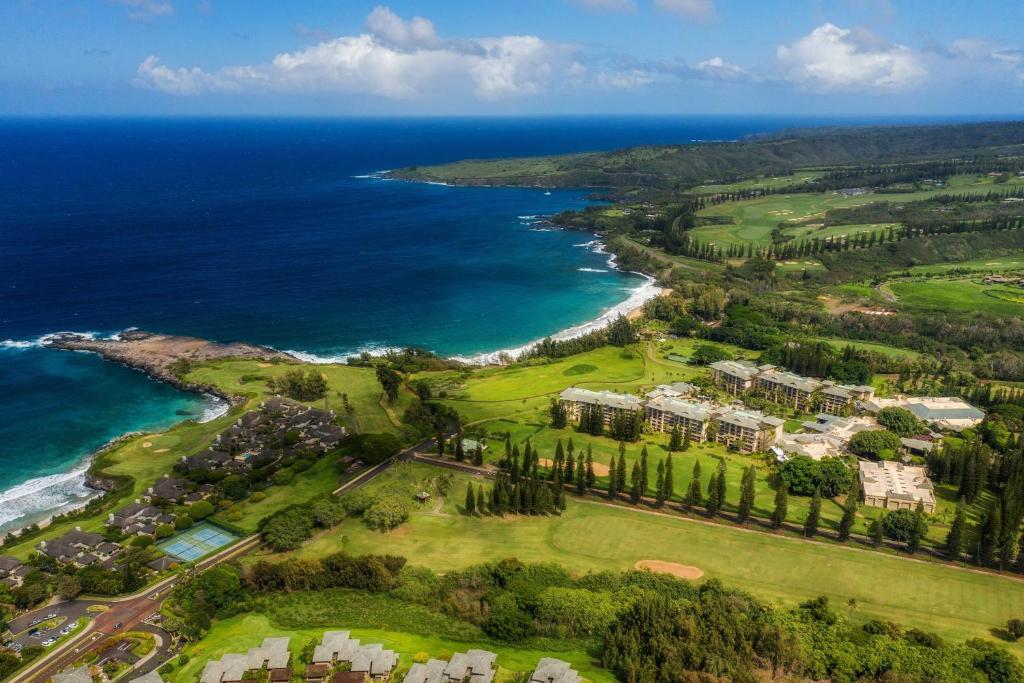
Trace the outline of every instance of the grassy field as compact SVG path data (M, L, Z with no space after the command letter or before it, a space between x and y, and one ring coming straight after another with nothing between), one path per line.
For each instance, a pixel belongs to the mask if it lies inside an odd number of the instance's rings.
M775 177L765 176L731 183L705 184L692 188L691 192L698 194L712 194L724 192L733 192L746 190L789 187L805 183L816 178L822 174L818 171L802 170L797 170L792 175Z
M699 212L698 216L730 219L729 224L701 226L693 230L693 236L701 240L721 245L753 243L757 245L767 245L771 240L772 231L784 221L783 234L795 238L838 236L887 229L890 224L849 225L822 227L826 212L831 209L855 207L885 201L902 203L926 199L937 194L954 193L983 193L1019 183L1015 177L1009 183L998 186L987 176L952 176L947 187L902 194L869 193L857 196L847 196L837 192L771 195L709 207Z
M832 338L819 338L820 341L824 341L828 343L840 352L845 346L850 346L858 350L867 351L893 357L902 357L910 359L914 359L919 358L921 354L916 351L887 345L878 343Z
M911 267L906 271L916 275L942 275L954 271L974 271L986 273L1013 270L1024 270L1024 254L1001 257L992 257L942 264L923 265Z
M965 314L981 312L1004 316L1024 316L1024 288L1000 285L986 285L977 280L963 279L931 280L889 283L889 288L898 298L899 304L905 309L924 311L940 311Z
M467 518L457 511L465 485L465 475L457 475L452 495L441 504L430 504L414 512L408 524L386 535L368 529L357 520L349 521L298 551L301 556L314 557L342 548L354 553L375 552L383 548L440 571L508 557L534 562L556 562L579 572L630 568L638 561L652 558L701 567L707 578L717 578L775 604L788 605L819 595L827 595L836 606L847 606L855 599L856 609L847 608L855 619L881 618L915 626L954 639L991 636L989 631L1024 611L1024 585L1014 580L825 543L653 514L598 503L570 500L566 512L560 517L530 518ZM1024 653L1022 645L1012 646L1018 654ZM386 487L387 480L374 483Z

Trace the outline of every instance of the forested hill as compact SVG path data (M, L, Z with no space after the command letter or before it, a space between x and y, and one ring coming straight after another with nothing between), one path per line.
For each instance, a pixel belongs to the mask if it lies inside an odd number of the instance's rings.
M393 177L465 185L512 185L550 187L599 187L623 190L634 188L678 190L712 181L720 182L758 175L784 175L798 168L931 160L1024 155L1024 121L943 125L852 127L791 130L734 142L638 147L608 152L514 159L466 160L438 166L404 168L392 172Z

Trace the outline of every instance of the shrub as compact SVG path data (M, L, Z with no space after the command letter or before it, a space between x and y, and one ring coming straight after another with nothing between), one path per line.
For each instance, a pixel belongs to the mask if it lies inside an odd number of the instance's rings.
M367 525L375 529L386 531L397 527L406 521L409 515L409 504L394 495L383 495L376 499L363 513L363 518Z
M153 537L146 534L136 535L130 542L130 545L134 547L144 548L148 547L152 545L154 541Z
M163 539L169 537L174 533L175 529L173 525L169 524L161 524L155 529L154 535L156 539Z
M290 468L285 467L274 473L272 480L275 485L285 486L292 482L294 478L294 471Z
M1016 641L1023 637L1024 637L1024 620L1016 618L1014 618L1007 621L1006 630L1012 640Z
M189 514L183 514L176 519L174 525L175 529L179 530L183 530L192 527L194 523L193 520Z
M370 465L378 464L397 454L401 449L401 443L395 435L388 433L365 433L351 435L345 438L340 449L341 454L350 456Z
M201 520L213 514L215 510L214 506L207 500L202 500L191 504L188 508L188 515L194 520Z

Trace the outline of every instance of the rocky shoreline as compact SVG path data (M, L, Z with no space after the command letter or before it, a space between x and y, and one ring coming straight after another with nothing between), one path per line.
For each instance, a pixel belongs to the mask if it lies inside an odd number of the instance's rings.
M220 343L193 337L167 335L138 330L130 330L106 339L98 339L75 333L63 333L52 335L42 342L44 347L63 350L93 352L106 359L145 373L156 381L164 382L181 390L215 396L235 405L244 399L236 395L226 393L217 387L183 381L179 373L182 363L200 362L231 358L249 359L267 362L298 360L289 354L266 347L242 342Z

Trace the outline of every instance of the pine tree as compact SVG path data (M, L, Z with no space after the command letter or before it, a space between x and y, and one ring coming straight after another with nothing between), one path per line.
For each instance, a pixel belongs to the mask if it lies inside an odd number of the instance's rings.
M858 503L858 492L855 484L848 494L843 506L843 515L839 524L838 533L838 539L844 542L849 539L851 531L855 522Z
M920 542L927 528L924 517L924 510L923 503L918 502L914 514L914 525L907 542L907 549L910 554L915 554L920 546Z
M943 553L947 560L957 561L961 559L965 537L966 525L966 509L965 502L962 498L957 505L954 520L944 544Z
M616 462L614 457L612 457L609 465L608 486L608 495L609 499L614 500L616 499L618 492L618 479L616 471Z
M664 459L658 462L656 478L656 484L655 488L656 494L656 507L661 507L664 505L665 499L664 493L665 489L664 485L665 467Z
M620 450L619 458L616 469L617 483L617 491L625 491L626 487L626 479L627 475L626 468L626 463L624 451L624 443L623 446Z
M587 490L586 479L586 474L584 469L582 466L577 468L576 473L576 493L581 496L585 494Z
M692 478L688 488L685 503L688 508L692 508L701 505L702 501L701 482L701 474L700 461L696 460L694 465Z
M460 462L465 461L465 456L463 444L463 439L461 433L456 435L455 454L455 459Z
M477 491L476 510L482 514L486 509L486 500L484 490L482 484L479 484Z
M804 532L806 537L812 537L817 534L820 519L821 505L821 497L820 488L816 488L812 498L808 514L804 524Z
M443 457L445 448L445 437L443 432L439 431L436 436L437 452L438 458Z
M593 466L592 447L588 443L586 459L586 484L587 488L594 488L596 481L596 477Z
M738 520L743 525L748 519L752 510L755 500L755 493L756 471L755 467L751 464L744 472L741 489L741 495L738 510Z
M467 485L465 505L465 512L467 515L471 515L475 514L476 508L476 497L471 481Z
M671 431L668 446L669 453L679 451L682 445L682 437L678 425L674 425Z
M781 527L784 523L788 513L788 491L784 482L780 482L778 489L777 488L774 503L774 507L771 519L772 527L777 529Z
M648 464L648 454L646 444L642 447L640 459L640 487L642 494L646 494L648 487L648 479L649 475Z
M688 451L691 445L691 437L689 429L686 429L684 432L682 446L682 451Z
M674 494L673 456L670 453L665 460L665 472L663 488L664 487L663 497L665 501L671 501Z
M630 496L632 504L640 504L642 497L642 482L643 478L641 474L640 466L638 462L634 462L631 474L631 485Z
M718 476L716 481L717 491L717 501L719 509L725 506L726 502L727 480L726 467L726 463L724 459L720 459L718 463Z
M718 496L719 490L717 481L718 477L717 473L713 473L709 480L707 494L707 500L705 507L708 513L713 516L718 514L721 504Z
M871 539L874 546L879 547L884 543L884 521L886 513L883 511L873 524L871 530Z
M996 500L986 517L980 533L975 558L976 563L982 566L990 566L994 559L1001 527L1001 517L1000 502Z
M474 451L473 462L474 465L479 467L483 465L483 454L482 445L478 443Z
M574 456L571 448L567 449L563 475L563 480L567 482L573 482L575 479L576 465Z

